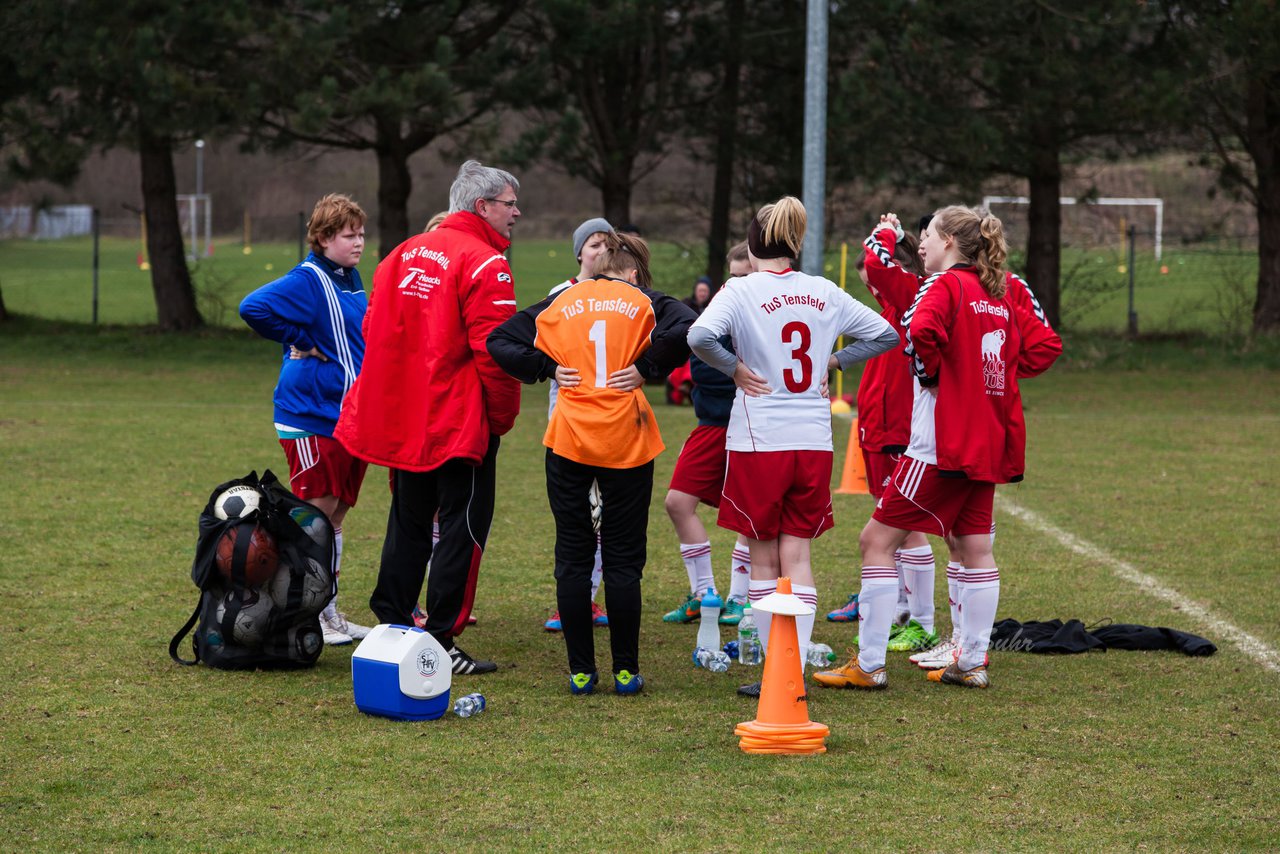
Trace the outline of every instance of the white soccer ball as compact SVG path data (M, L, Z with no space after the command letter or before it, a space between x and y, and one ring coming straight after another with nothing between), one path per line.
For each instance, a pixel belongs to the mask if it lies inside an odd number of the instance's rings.
M255 647L260 646L265 638L270 618L275 609L274 601L266 593L254 588L231 588L218 604L215 611L215 621L221 626L230 608L238 601L239 607L232 624L231 641L242 646Z
M318 544L325 546L328 534L329 524L321 512L311 507L299 507L290 508L289 514L293 519L312 540Z
M260 505L261 496L257 489L252 486L242 484L230 488L218 495L214 502L214 513L217 518L222 520L242 518L257 510Z
M312 613L319 613L328 602L332 595L331 575L314 559L306 558L306 567L297 570L301 583L301 600L298 606L300 610ZM294 577L294 568L282 562L281 567L264 587L280 609L289 609L289 590Z
M598 534L600 530L602 518L602 502L598 482L593 481L588 494L588 499L594 531Z

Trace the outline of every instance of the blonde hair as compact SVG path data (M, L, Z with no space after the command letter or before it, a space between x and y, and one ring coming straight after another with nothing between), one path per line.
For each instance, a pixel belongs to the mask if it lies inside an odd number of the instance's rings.
M776 202L762 207L755 216L761 227L761 238L765 245L785 245L791 250L793 259L800 255L807 226L807 213L801 201L793 196L784 196Z
M322 255L323 251L320 240L330 240L347 226L358 228L365 224L367 217L362 208L348 196L341 194L328 194L318 201L307 224L307 238L312 251Z
M428 221L422 233L428 233L435 230L449 215L447 211L442 211L433 215Z
M638 235L616 232L605 232L605 250L597 259L591 271L593 277L608 275L623 276L634 269L637 273L636 284L643 287L651 287L650 262L650 253L647 243Z
M1003 268L1008 252L1001 220L984 208L976 209L956 205L940 209L935 214L930 226L938 233L953 239L957 249L965 261L972 263L977 269L981 283L989 295L997 300L1003 298L1007 290L1007 282Z

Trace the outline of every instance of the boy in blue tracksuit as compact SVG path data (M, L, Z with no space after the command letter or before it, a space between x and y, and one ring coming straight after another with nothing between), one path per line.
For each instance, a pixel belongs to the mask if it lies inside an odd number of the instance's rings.
M357 459L332 437L344 397L359 372L364 356L363 319L369 305L357 267L363 251L366 216L361 207L345 195L331 194L318 201L308 224L308 238L312 250L308 257L284 276L255 290L240 303L240 315L255 332L282 345L281 373L273 394L275 427L290 467L290 490L325 513L336 533L334 574L337 578L342 550L342 520L356 502L367 464ZM349 622L336 608L336 596L320 616L326 644L348 644L367 635L369 629Z

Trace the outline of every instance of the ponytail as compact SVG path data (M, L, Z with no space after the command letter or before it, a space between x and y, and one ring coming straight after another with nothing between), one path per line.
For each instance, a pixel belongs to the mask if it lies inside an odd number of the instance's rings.
M987 293L994 299L1002 299L1007 291L1007 283L1003 267L1008 251L1001 220L985 209L974 210L963 206L949 206L936 212L931 226L939 233L951 237L964 260L976 267L980 281Z
M650 271L650 252L647 244L640 236L611 231L606 233L604 252L598 257L591 271L591 275L596 277L610 275L618 277L624 276L632 270L636 271L636 284L641 287L652 288L652 281Z
M800 255L807 226L807 213L800 200L792 196L785 196L774 203L761 207L748 227L748 244L752 255L760 259L787 258L796 258Z

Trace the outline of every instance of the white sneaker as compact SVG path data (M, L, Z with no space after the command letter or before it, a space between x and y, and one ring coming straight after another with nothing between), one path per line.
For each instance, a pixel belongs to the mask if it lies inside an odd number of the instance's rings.
M354 640L362 640L368 636L371 628L350 622L344 613L334 610L329 615L328 624L336 631L349 637Z
M930 670L942 669L954 662L958 649L958 645L950 640L947 640L930 649L911 655L908 660L923 669Z
M322 613L319 618L325 644L331 646L349 645L354 642L352 636L342 629L349 625L345 620L337 621Z

